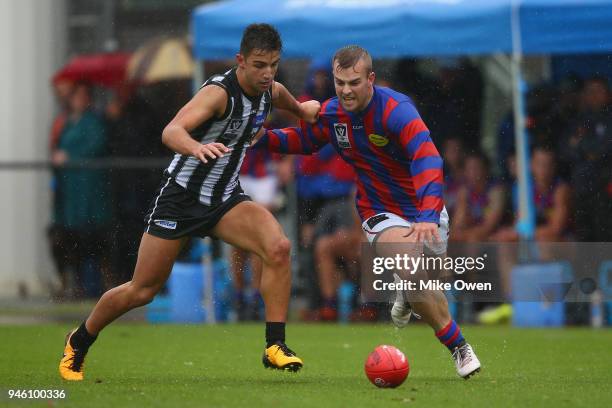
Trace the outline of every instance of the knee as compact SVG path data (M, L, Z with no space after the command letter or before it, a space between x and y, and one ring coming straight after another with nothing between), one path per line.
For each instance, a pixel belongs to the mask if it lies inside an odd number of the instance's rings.
M133 307L138 307L146 305L152 302L159 289L156 287L147 286L149 287L132 287L130 293L130 302Z
M272 241L264 250L264 258L267 262L269 264L277 266L285 266L289 265L290 260L290 256L291 244L289 240L286 236L282 235Z

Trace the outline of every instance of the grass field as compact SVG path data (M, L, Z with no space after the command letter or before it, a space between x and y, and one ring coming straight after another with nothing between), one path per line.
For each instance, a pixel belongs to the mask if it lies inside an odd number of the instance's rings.
M422 325L415 325L400 331L388 325L288 325L288 343L305 361L305 368L297 374L265 370L261 364L263 325L161 326L116 324L109 327L91 350L86 363L86 380L81 383L65 383L58 377L57 366L68 326L52 325L30 326L0 326L0 389L0 406L13 407L53 406L80 407L273 407L383 407L406 406L441 407L539 406L572 407L612 407L612 331L583 329L520 330L503 327L464 327L464 333L476 350L483 364L483 372L467 381L456 376L449 354L435 339L430 329ZM368 353L378 344L392 344L405 351L412 370L406 382L397 389L378 389L369 383L363 372L363 364ZM64 389L68 397L62 400L41 401L7 399L8 389Z

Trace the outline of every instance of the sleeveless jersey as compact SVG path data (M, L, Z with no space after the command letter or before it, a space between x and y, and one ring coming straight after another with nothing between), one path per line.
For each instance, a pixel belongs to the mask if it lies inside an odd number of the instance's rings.
M250 97L243 92L238 82L236 74L236 67L221 75L212 76L201 87L213 85L219 86L227 92L228 102L223 117L219 118L211 118L189 133L193 138L203 144L217 142L222 143L232 150L221 158L208 159L208 163L204 163L192 155L176 154L166 171L175 181L179 185L191 192L198 195L201 203L207 205L213 205L223 202L229 198L239 186L238 178L242 162L246 152L253 138L260 129L271 110L271 94L269 90L257 97Z

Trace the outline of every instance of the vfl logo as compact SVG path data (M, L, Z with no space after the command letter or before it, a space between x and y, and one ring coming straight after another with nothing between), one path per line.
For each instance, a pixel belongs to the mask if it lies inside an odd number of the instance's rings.
M243 123L243 120L241 119L235 119L231 120L228 127L228 131L231 132L237 132L241 127Z
M334 131L338 145L342 148L346 149L351 147L348 135L348 129L347 124L343 123L334 123Z
M160 220L155 220L154 223L160 227L167 229L175 230L177 226L177 222L176 221Z

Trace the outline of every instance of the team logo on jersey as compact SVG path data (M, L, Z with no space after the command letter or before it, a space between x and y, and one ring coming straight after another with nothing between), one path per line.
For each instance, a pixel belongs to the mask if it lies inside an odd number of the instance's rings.
M334 131L338 145L342 148L346 149L351 147L348 134L348 129L347 124L343 123L334 123Z
M153 222L160 227L167 229L175 230L177 226L177 222L175 221L161 220L157 219Z
M229 132L237 132L241 127L243 123L243 120L241 119L232 119L229 124L228 129Z
M375 134L369 134L368 137L369 141L374 145L378 147L382 147L386 146L389 142L389 140L387 137Z

